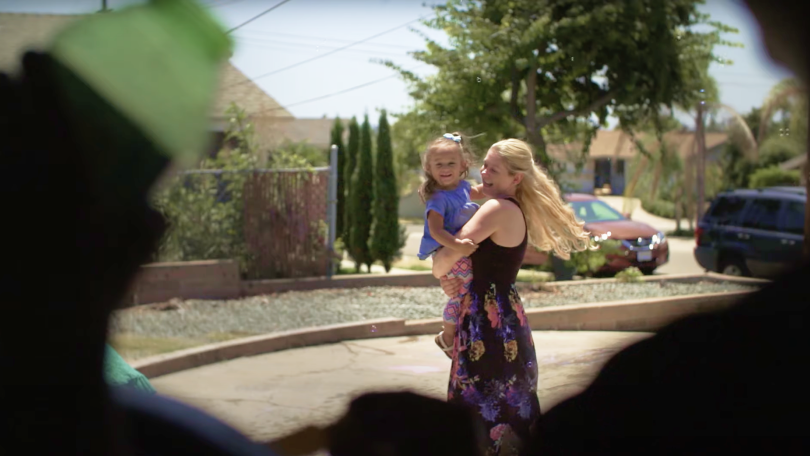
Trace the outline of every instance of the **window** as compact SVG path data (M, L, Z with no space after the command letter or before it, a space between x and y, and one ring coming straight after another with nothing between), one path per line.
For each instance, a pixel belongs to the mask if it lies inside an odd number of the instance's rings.
M624 220L623 216L606 204L600 201L582 201L569 203L578 219L586 223Z
M804 234L805 212L805 204L798 202L788 202L787 205L784 221L784 231L788 233L800 235Z
M777 221L781 204L781 200L765 199L754 199L745 213L742 226L746 228L771 231L777 231Z
M709 219L718 224L733 224L737 222L742 211L745 206L745 200L737 197L720 197L717 201L711 211Z

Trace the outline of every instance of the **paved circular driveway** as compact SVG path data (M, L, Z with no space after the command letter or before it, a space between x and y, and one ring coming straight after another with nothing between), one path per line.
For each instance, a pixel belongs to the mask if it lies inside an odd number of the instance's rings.
M326 424L341 416L353 397L368 391L393 390L409 390L439 398L445 398L450 362L433 343L432 336L373 339L289 350L233 360L176 373L153 379L152 383L160 394L179 399L213 414L258 441L268 441L296 430L308 424ZM608 358L625 346L646 337L649 333L565 331L535 331L534 336L540 370L539 395L542 409L547 410L555 404L585 387Z

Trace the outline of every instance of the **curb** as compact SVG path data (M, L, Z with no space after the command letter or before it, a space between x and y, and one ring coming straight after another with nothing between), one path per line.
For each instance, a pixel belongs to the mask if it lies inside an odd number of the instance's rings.
M414 336L438 333L442 327L442 318L406 321L402 319L390 318L302 329L249 337L187 349L141 359L131 363L132 367L151 378L242 357L258 355L282 350L371 338ZM541 308L529 308L525 311L531 330L655 331L676 320L691 314L724 310L754 291L741 291L622 301L604 302Z

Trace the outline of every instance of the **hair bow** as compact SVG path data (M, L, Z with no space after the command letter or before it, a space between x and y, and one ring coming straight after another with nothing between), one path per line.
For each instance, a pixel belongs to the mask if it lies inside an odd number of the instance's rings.
M462 138L458 135L456 135L449 133L447 133L443 135L444 138L452 140L457 143L461 143Z

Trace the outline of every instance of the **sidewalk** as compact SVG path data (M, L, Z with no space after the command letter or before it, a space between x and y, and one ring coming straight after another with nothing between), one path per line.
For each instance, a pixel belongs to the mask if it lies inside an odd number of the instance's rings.
M434 344L432 336L416 336L363 340L289 350L233 360L164 376L150 380L160 394L175 398L208 412L239 429L254 440L267 441L283 436L310 424L321 425L329 423L341 416L352 399L363 392L386 390L409 390L442 399L446 398L450 362ZM540 375L538 393L543 411L586 387L604 363L621 348L648 336L648 333L570 331L535 331L534 336Z
M642 207L638 198L632 198L632 203L635 208L631 215L632 220L645 223L665 233L676 230L676 221L672 219L668 219L656 216L645 211ZM625 198L621 196L600 196L598 198L619 212L624 214L624 202ZM682 219L681 226L684 229L688 228L688 219Z

